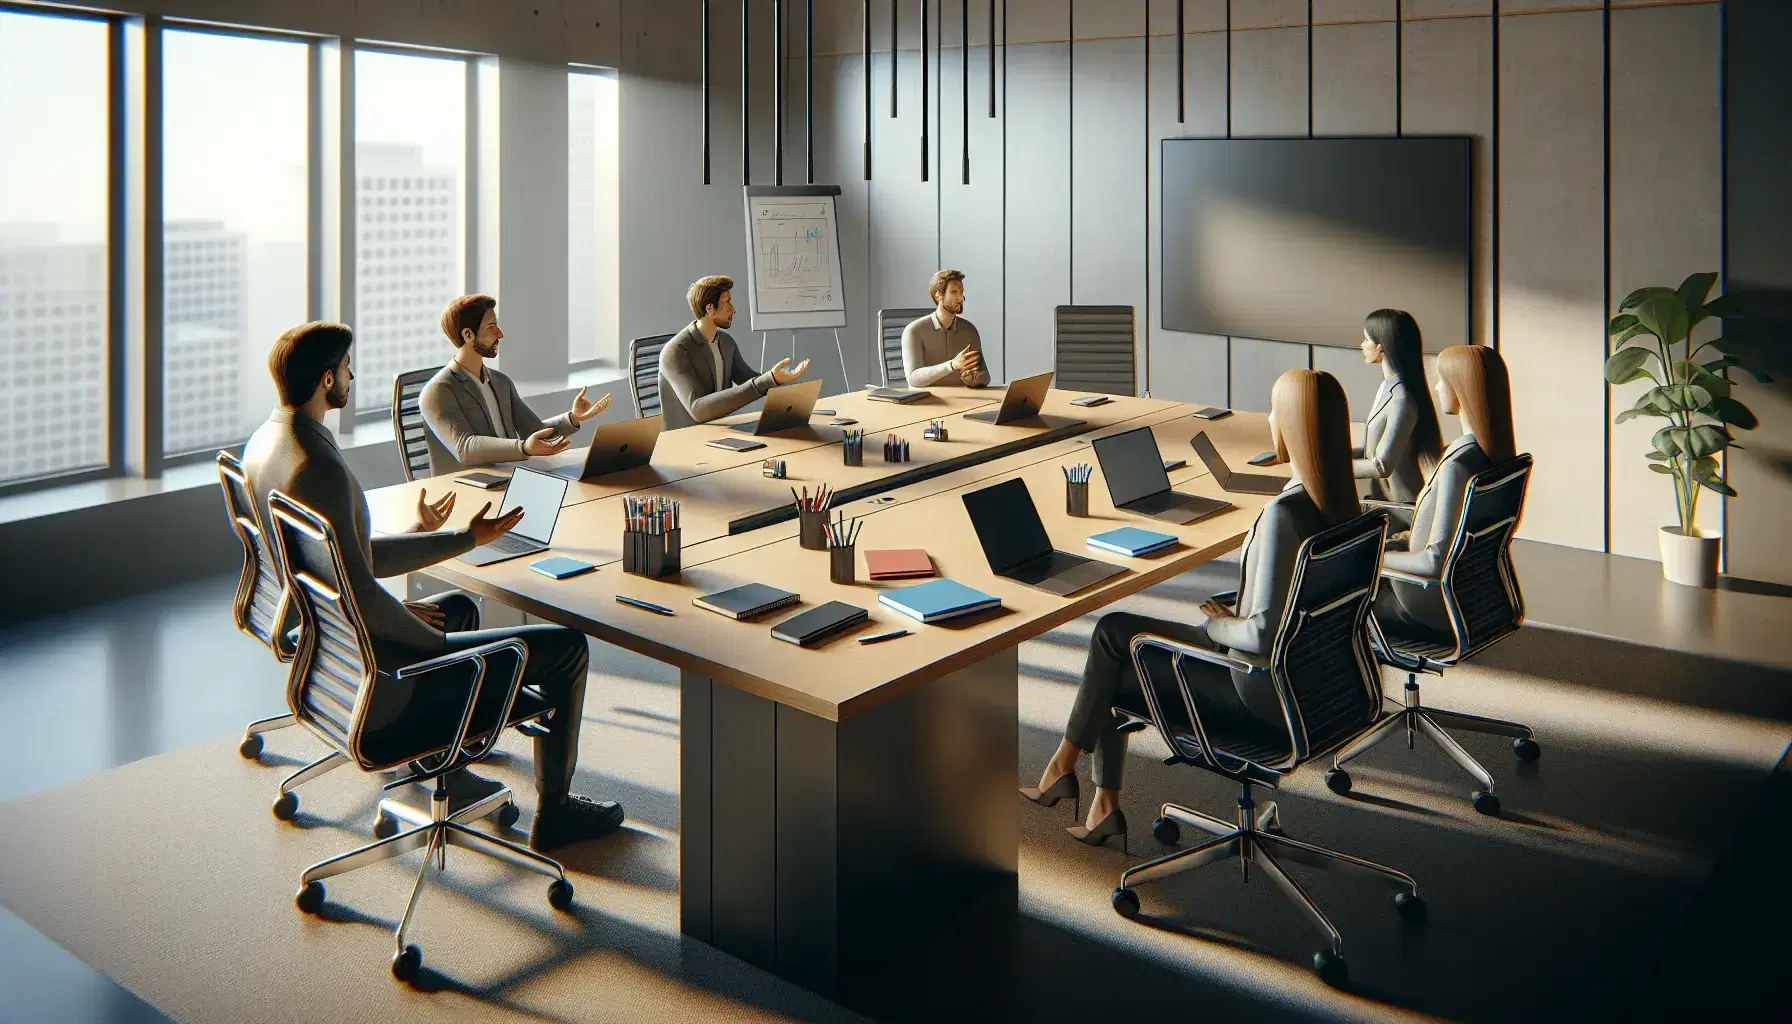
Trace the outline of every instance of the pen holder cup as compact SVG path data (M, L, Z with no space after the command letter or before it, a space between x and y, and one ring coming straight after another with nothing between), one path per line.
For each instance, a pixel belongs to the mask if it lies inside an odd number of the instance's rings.
M828 546L827 537L828 511L819 511L799 510L800 546L805 549L814 550L827 550Z
M1088 483L1066 482L1066 511L1069 516L1076 517L1086 517L1088 513Z
M679 572L680 566L681 544L681 530L676 528L664 533L656 534L626 530L623 539L623 568L626 573L651 578L659 578Z
M830 562L830 581L836 584L851 584L856 582L856 572L855 545L829 548Z
M843 456L844 466L863 466L863 442L847 442L843 448Z

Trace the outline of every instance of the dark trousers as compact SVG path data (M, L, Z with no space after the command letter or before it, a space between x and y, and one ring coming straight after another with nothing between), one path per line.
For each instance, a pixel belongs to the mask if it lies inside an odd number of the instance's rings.
M1149 711L1130 652L1131 639L1140 633L1150 633L1193 646L1214 648L1202 623L1194 625L1122 612L1106 614L1096 624L1083 675L1063 738L1083 752L1093 752L1092 779L1098 788L1121 789L1127 750L1127 734L1119 731L1120 720L1111 711L1117 706L1144 716ZM1225 668L1185 657L1182 667L1205 718L1210 712L1228 716L1251 714L1234 684L1231 673ZM1144 652L1147 670L1156 687L1154 691L1165 714L1174 716L1172 729L1190 728L1174 679L1171 655L1159 649Z
M584 634L565 627L544 624L479 630L477 605L466 594L451 592L424 599L441 608L446 619L447 644L439 654L455 653L497 641L515 638L522 641L527 651L520 685L536 691L554 712L546 724L547 735L534 738L534 770L539 801L543 806L562 800L569 792L576 767L588 664L588 649ZM472 717L475 732L496 726L504 695L495 689L483 693ZM428 713L416 704L442 703L441 713L458 716L465 707L447 707L448 701L433 701L424 688L414 692L405 714ZM496 658L488 664L489 678L507 679L514 666Z

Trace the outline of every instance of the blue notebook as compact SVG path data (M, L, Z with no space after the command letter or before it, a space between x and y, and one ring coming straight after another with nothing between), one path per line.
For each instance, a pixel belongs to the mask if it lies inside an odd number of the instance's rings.
M1087 539L1087 546L1102 551L1116 553L1132 557L1153 553L1176 545L1179 540L1175 536L1129 526L1093 535Z
M1000 599L946 578L943 578L881 594L878 598L880 603L923 623L934 623L976 613L1001 606Z

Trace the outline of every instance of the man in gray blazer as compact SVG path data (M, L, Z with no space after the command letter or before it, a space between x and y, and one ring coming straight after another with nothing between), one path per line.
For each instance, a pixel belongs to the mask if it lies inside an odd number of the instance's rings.
M315 321L290 330L277 339L268 361L281 404L247 442L242 459L259 511L266 522L268 495L276 489L312 509L331 524L339 544L347 584L371 637L377 668L386 674L417 661L511 637L523 640L528 652L522 683L536 690L554 710L546 736L535 738L534 756L539 809L531 833L531 846L540 850L609 833L622 822L622 809L612 801L595 801L569 792L576 763L588 657L584 635L557 625L469 631L478 618L462 594L408 607L385 591L376 578L418 570L498 539L521 519L521 510L493 518L489 501L465 530L437 531L453 508L453 494L433 504L420 496L418 523L405 535L374 535L366 499L322 418L331 409L346 408L353 376L350 365L351 330L342 324ZM439 695L426 686L407 691L396 706L377 709L382 718L438 711Z
M720 275L705 277L692 284L686 296L695 319L660 350L659 383L664 429L673 429L711 421L731 414L765 395L771 387L798 380L810 365L807 358L792 368L788 358L782 359L767 373L757 374L741 356L733 339L724 330L731 325L735 310L731 300L732 279Z
M513 381L484 361L496 357L503 335L495 314L496 299L477 293L456 298L445 308L440 326L456 349L454 357L426 384L420 395L420 407L427 426L426 443L433 476L468 468L555 454L565 449L581 424L602 412L612 401L608 393L592 403L582 387L570 410L545 422L518 396Z

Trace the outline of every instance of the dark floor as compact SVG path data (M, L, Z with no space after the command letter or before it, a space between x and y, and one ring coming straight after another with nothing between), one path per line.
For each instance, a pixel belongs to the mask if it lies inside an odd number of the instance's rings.
M0 631L0 722L14 724L0 748L0 801L52 787L125 763L237 731L245 722L277 711L284 676L255 641L228 632L224 624L234 579L218 579ZM1780 874L1792 827L1792 761L1784 760L1770 778L1763 778L1752 811L1728 839L1725 852L1670 942L1644 971L1628 1007L1612 1006L1611 1019L1707 1019L1719 1015L1759 1019L1763 1007L1785 1007L1779 965L1791 947L1783 922L1792 919L1792 891ZM166 1018L5 911L0 914L0 1021L40 1023L162 1020ZM1034 992L1030 1009L1055 1019L1154 1018L1152 995L1174 990L1152 965L1031 919L1020 946L1028 956L1075 966L1077 976L1108 976L1116 987L1106 995L1070 980L1057 995ZM1777 722L1790 719L1785 676L1751 666L1707 680L1702 698L1678 694L1684 703L1741 706ZM1207 1007L1209 1019L1268 1019L1278 1008L1237 1004ZM1535 908L1536 927L1548 927L1548 908ZM1658 697L1639 679L1635 694ZM59 728L57 723L85 723L83 728ZM1557 1016L1539 1005L1537 1018Z

